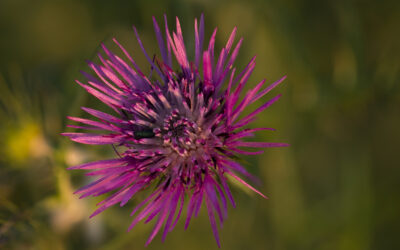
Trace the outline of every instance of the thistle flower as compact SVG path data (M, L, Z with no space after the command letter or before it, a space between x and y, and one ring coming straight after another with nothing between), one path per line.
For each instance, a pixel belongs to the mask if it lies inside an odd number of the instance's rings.
M131 215L137 214L128 230L144 219L146 223L155 219L155 226L146 244L149 244L164 225L162 240L175 227L180 217L186 199L188 199L185 229L187 228L193 215L198 216L201 205L205 204L215 239L220 247L217 224L218 219L221 226L226 217L228 199L234 208L235 203L228 185L228 177L236 180L266 199L263 194L245 182L239 174L252 179L251 175L236 160L237 154L248 155L260 154L264 151L249 151L245 148L283 147L288 144L264 142L249 142L242 139L252 136L254 132L274 129L268 128L243 128L255 120L257 115L279 99L279 95L266 102L249 114L239 119L241 112L249 105L258 100L283 81L285 77L266 87L264 79L240 98L241 93L255 67L255 57L253 57L244 69L238 73L233 65L242 43L241 38L233 48L236 31L235 27L226 44L218 56L213 53L217 28L213 33L206 49L203 50L204 32L204 20L202 15L199 23L195 19L195 50L194 61L189 61L178 17L176 21L176 30L171 36L165 15L165 38L153 16L153 23L161 57L152 59L146 51L135 27L134 31L140 46L155 76L146 76L123 46L113 39L128 60L128 63L102 45L106 58L99 54L100 64L87 62L98 77L82 72L89 84L77 83L115 111L114 115L85 107L81 108L98 120L92 120L75 117L67 117L84 125L69 125L74 128L108 132L94 133L62 133L73 141L85 144L111 144L120 148L117 158L92 162L69 168L74 169L92 170L85 175L98 176L97 180L76 191L81 197L98 196L110 192L114 192L98 204L99 208L89 217L95 216L109 207L118 203L123 206L138 192L154 187L154 191L134 208ZM178 70L173 70L172 54L179 65Z

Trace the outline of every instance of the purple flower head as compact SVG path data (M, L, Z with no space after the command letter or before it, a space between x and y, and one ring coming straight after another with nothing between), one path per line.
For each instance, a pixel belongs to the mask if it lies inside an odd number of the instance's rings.
M62 133L73 141L85 144L111 144L118 147L122 151L117 158L92 162L68 168L90 170L86 175L99 177L98 179L76 191L81 197L94 196L114 192L98 204L99 208L90 216L93 217L114 204L124 205L136 194L144 190L155 190L134 208L131 215L136 215L129 230L142 220L146 223L155 219L155 226L146 244L150 243L159 231L163 230L162 239L174 228L181 215L186 198L187 200L187 212L185 226L187 228L193 215L198 216L201 205L205 204L216 241L220 247L217 225L217 221L221 225L226 217L228 200L235 207L235 203L229 188L227 178L233 178L265 198L265 196L246 182L240 176L252 178L245 168L235 161L237 154L250 155L259 154L263 151L249 151L245 148L283 147L288 144L264 142L247 142L243 138L253 136L254 132L274 129L266 128L243 128L256 119L257 115L279 99L280 94L268 101L244 117L238 117L246 107L261 98L277 85L283 81L285 77L265 87L265 79L245 93L243 98L239 97L255 66L255 56L242 71L237 71L233 65L242 43L242 38L234 45L236 27L232 32L226 44L219 54L214 54L216 28L204 50L204 23L202 15L199 23L195 19L195 47L194 60L190 61L187 54L178 17L176 21L176 31L170 33L165 16L165 37L153 16L153 20L156 37L162 58L151 58L145 49L135 27L134 31L140 46L151 68L152 76L146 76L126 50L114 39L116 43L128 60L121 58L102 45L105 55L98 54L101 64L87 63L97 76L83 72L88 84L77 82L91 94L116 111L114 115L88 108L81 108L97 119L92 120L75 117L69 117L71 121L81 122L81 126L69 125L73 128L107 132L95 133ZM172 63L172 54L176 60L178 68Z

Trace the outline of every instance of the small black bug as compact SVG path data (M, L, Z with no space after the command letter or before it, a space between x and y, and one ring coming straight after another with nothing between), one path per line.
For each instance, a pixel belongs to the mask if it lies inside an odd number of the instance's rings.
M142 131L134 131L134 138L136 139L149 138L153 138L155 135L153 131L151 130L144 130Z

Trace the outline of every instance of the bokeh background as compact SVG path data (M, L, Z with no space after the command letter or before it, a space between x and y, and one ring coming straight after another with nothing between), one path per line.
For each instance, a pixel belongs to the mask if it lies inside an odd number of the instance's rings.
M129 214L136 201L132 201L123 208L115 206L89 221L89 216L99 199L91 198L80 200L71 193L89 180L79 171L66 171L67 166L110 157L115 153L107 146L91 146L72 143L58 134L66 130L66 115L81 116L80 105L104 109L103 105L77 85L74 80L83 79L78 70L89 70L84 59L94 59L101 41L115 49L111 41L114 36L126 46L143 68L147 65L132 32L131 26L136 24L148 51L158 53L151 20L153 14L161 23L163 14L167 13L171 29L176 15L180 17L188 50L193 52L194 19L204 12L207 39L215 26L219 26L216 47L221 49L235 25L244 41L237 64L239 68L244 66L253 55L257 55L257 66L248 88L265 77L270 83L287 74L287 81L262 100L283 92L283 97L261 115L256 124L278 128L277 132L260 133L260 138L271 141L291 143L291 148L269 149L262 156L245 158L249 171L259 176L264 182L260 189L271 198L266 200L247 192L240 187L233 187L238 206L229 210L228 219L221 231L222 249L316 249L337 250L400 249L400 201L399 197L400 107L399 75L400 71L400 1L303 0L231 1L200 0L180 1L159 1L0 0L0 249L142 249L153 225L141 224L130 232L125 232L131 221ZM200 217L193 220L189 230L184 232L182 220L163 245L159 235L147 249L217 249L206 213L202 211Z

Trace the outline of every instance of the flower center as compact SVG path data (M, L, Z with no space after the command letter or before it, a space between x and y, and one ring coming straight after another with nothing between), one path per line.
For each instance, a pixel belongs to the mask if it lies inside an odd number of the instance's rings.
M158 128L154 129L155 135L163 139L164 145L169 146L181 156L187 156L189 151L196 148L196 142L198 135L199 131L200 131L196 123L179 114L178 110L174 110L171 114L166 116L164 119L162 128Z

